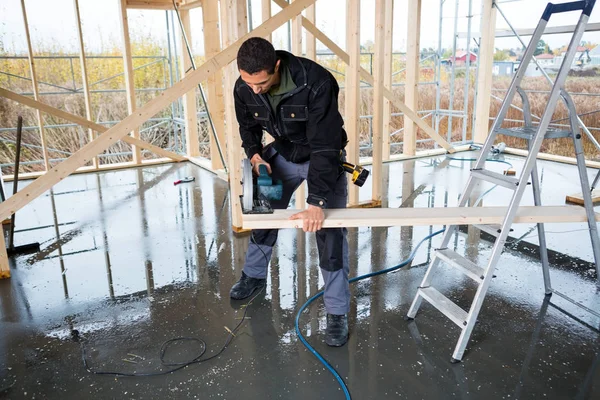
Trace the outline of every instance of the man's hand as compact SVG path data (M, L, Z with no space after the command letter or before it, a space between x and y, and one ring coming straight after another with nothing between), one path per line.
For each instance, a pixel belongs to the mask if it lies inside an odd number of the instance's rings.
M313 205L309 205L307 209L301 212L297 213L293 215L288 219L292 220L303 219L303 232L315 232L321 229L323 224L324 218L324 214L323 210L319 207Z
M255 175L259 175L259 165L262 164L266 165L268 172L269 176L270 174L271 176L272 172L270 164L263 160L261 156L257 153L252 157L250 161L252 166L253 171Z

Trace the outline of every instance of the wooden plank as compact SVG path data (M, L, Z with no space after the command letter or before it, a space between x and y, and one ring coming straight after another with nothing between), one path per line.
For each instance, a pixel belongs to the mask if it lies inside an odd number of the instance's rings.
M383 86L392 94L392 62L393 26L393 16L394 0L385 0L385 8L386 12L385 16L384 25L385 34L384 35L383 76ZM390 157L390 132L392 131L391 126L391 103L390 99L384 96L383 102L382 153L382 159L387 161Z
M26 9L25 0L21 0L21 5L28 53L28 59L33 91L35 100L39 100L39 87L36 74L35 63L33 56L33 51L31 41ZM50 168L46 136L41 111L36 110L36 114L39 132L45 169L47 172Z
M297 56L302 56L302 36L303 32L302 27L302 15L300 14L292 19L291 41L292 47L292 53ZM295 190L295 203L296 209L306 209L306 183L304 182Z
M337 209L325 209L325 218L323 228L346 227L375 227L408 226L494 224L500 224L506 216L507 207L448 207L446 208L399 208ZM583 222L587 221L586 213L584 208L572 206L522 206L517 212L514 223L552 223ZM243 227L249 229L302 228L302 221L288 219L297 211L289 209L287 210L277 210L272 214L259 214L243 215ZM600 214L596 213L596 221L600 221Z
M359 153L360 131L359 119L360 115L360 20L360 0L346 0L346 47L349 57L345 77L345 92L344 99L345 103L344 126L348 136L348 144L346 148L346 157L349 162L355 164L359 164ZM348 204L353 205L359 202L359 188L351 182L350 177L348 177L349 186L348 191Z
M405 102L408 107L413 110L418 110L418 88L420 60L420 39L421 5L421 0L409 0L408 5L407 41L406 68ZM404 120L403 153L407 155L414 155L416 151L416 146L417 126L413 123L409 117L405 115Z
M262 37L280 26L290 18L301 12L307 5L312 4L316 0L299 0L278 13L269 20L258 27L251 33L244 36L212 58L208 60L197 69L136 111L111 128L92 142L83 147L63 162L4 202L0 204L0 220L8 217L35 199L40 195L98 154L122 138L129 132L139 126L182 95L195 88L197 84L235 59L238 50L242 43L250 37L255 36Z
M184 96L183 102L186 140L186 151L188 156L195 157L200 155L199 142L199 135L197 115L197 103L196 90L189 90ZM181 76L184 77L193 71L192 66L192 62L186 47L186 43L183 32L180 32L181 48ZM190 17L190 13L186 9L179 12L182 23L182 26L191 49L192 44L192 35Z
M477 81L477 96L475 108L475 124L472 138L475 143L484 143L489 133L489 123L492 81L493 58L494 48L494 38L496 22L496 9L493 5L493 1L484 1L482 10L481 21L481 26L485 27L482 31L482 35L479 48L479 53L478 57L479 69Z
M208 3L212 3L213 6L218 6L217 1L213 0L212 1L202 0L195 0L193 1L187 1L184 3L178 6L179 11L180 10L189 10L200 7L203 7L203 11L204 13L204 8Z
M0 224L0 279L5 279L10 278L11 275L8 260L8 256L6 248L5 238L4 234L4 230Z
M138 167L160 165L172 163L175 161L170 158L159 158L153 159L143 160L141 164L136 164L132 162L127 162L107 164L102 164L96 169L91 166L86 166L78 168L73 174L91 173L101 171L101 172L134 168ZM19 174L19 180L34 179L42 176L47 172L33 172L27 173ZM13 175L3 176L4 182L13 181Z
M375 34L374 39L375 43L373 77L374 75L373 100L372 139L372 161L373 165L371 173L372 187L372 201L381 202L382 196L383 177L382 173L383 163L383 137L384 133L383 128L383 105L384 70L385 22L386 4L386 0L376 0L375 9Z
M132 55L129 32L127 12L126 4L126 0L120 0L120 7L119 5L122 42L122 46L123 55L126 96L128 109L128 113L131 115L136 109L135 82L134 77ZM141 152L139 148L133 146L132 150L134 163L140 164L142 160ZM130 134L135 138L140 138L139 128L135 128Z
M271 7L271 0L262 0L261 3L261 15L262 21L263 23L271 17L272 8ZM266 40L272 41L272 34L270 34L265 36Z
M210 142L210 157L213 170L219 170L224 168L217 143L220 145L223 157L226 157L226 147L225 124L223 90L223 74L221 69L208 78L207 92L208 96L208 110L212 119L218 141L214 139L212 132L209 134ZM205 0L202 11L203 19L203 26L205 53L206 58L213 57L221 51L218 2L211 0Z
M91 97L89 89L87 70L87 65L85 55L85 46L84 46L80 12L78 0L74 0L74 9L75 13L77 30L80 52L80 61L82 78L84 99L86 115L87 120L92 120L91 103ZM89 141L93 141L95 137L93 129L88 129L88 133ZM99 163L97 157L92 158L92 164L96 169Z
M160 10L172 10L174 9L172 0L124 0L126 3L126 8L135 9Z
M104 126L93 122L79 116L77 116L24 96L18 94L5 89L0 88L0 96L16 101L22 104L66 120L75 123L92 130L102 133L109 129ZM164 149L133 137L125 136L121 139L128 143L153 152L158 155L170 158L176 161L185 161L187 158L176 153Z
M567 195L565 200L567 203L571 203L583 206L584 204L583 195L581 192L575 194ZM596 204L600 202L600 189L594 189L591 194L593 204Z
M405 104L399 96L394 94L392 90L384 87L383 91L383 95L391 101L394 106L400 109L404 114L409 116L412 121L416 123L418 127L424 131L441 146L446 149L449 153L454 153L453 147L440 135L430 126L424 121L411 109ZM322 43L347 64L349 63L349 55L330 39L313 24L304 17L302 21L304 29L310 32ZM374 85L374 77L361 67L360 74L361 79L372 86ZM281 0L272 0L277 3L286 6Z
M306 34L306 57L311 60L316 61L316 39L314 35L307 31L306 30L305 36ZM313 5L307 7L305 12L306 16L306 19L314 24L316 23L316 7L313 3ZM301 23L303 18L300 18Z

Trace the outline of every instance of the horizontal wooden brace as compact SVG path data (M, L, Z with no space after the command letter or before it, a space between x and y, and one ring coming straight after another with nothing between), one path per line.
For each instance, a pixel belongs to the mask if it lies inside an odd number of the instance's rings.
M507 212L507 207L441 207L439 208L388 208L350 209L331 209L325 210L325 219L322 228L349 227L372 227L450 225L502 224ZM518 209L514 223L549 223L582 222L587 222L586 212L584 208L573 206L523 206ZM302 228L303 220L290 220L289 217L299 211L291 210L275 210L273 214L243 214L243 229L251 229ZM600 214L596 213L596 221L600 221Z

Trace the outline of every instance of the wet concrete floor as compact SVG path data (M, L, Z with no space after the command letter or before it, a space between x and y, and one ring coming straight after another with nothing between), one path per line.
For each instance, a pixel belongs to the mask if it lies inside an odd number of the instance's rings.
M89 370L144 373L168 370L160 364L160 344L175 337L199 337L207 343L206 358L218 352L244 312L243 302L230 301L227 293L240 274L249 235L232 235L227 184L190 163L70 176L17 214L16 245L37 241L42 244L40 253L12 258L12 279L0 281L0 399L277 399L344 399L343 394L331 374L301 345L294 330L295 314L301 305L321 288L314 236L291 230L281 231L271 265L267 289L248 308L246 320L227 349L215 359L163 376L118 378L90 373L83 365L80 344L71 339L71 330L79 330ZM505 250L462 363L449 363L460 330L429 304L424 304L413 323L403 320L440 235L423 244L410 268L354 284L349 342L345 347L332 349L323 344L325 317L322 301L316 301L301 318L301 326L310 343L328 359L346 381L354 399L533 398L600 399L600 319L557 296L545 297L533 226L518 225L513 233L517 244ZM455 205L468 175L470 162L439 157L386 164L385 169L388 207ZM552 286L589 308L600 311L600 293L597 288L590 242L585 224L547 224L549 247L557 253L552 262ZM423 237L441 227L350 228L351 276L355 276L395 265L402 261ZM564 204L564 195L579 191L576 167L540 161L544 204ZM476 290L469 279L445 268L433 284L465 308ZM472 260L481 262L489 255L491 244L472 229L457 234L452 245ZM165 356L171 362L194 358L201 346L196 342L179 342ZM505 205L510 194L506 188L481 187L480 205ZM173 181L184 176L196 176L196 182L173 186ZM518 170L524 159L506 157ZM369 199L369 188L363 188L360 199ZM499 163L489 165L500 172L507 166ZM474 153L458 153L454 158L470 158ZM531 194L523 202L532 203Z

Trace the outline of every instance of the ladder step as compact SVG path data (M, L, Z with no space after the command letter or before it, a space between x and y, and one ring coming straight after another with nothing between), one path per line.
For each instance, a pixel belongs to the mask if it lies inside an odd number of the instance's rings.
M484 269L452 250L448 249L444 249L442 250L437 250L435 254L441 260L455 268L471 278L475 281L479 283L483 280L484 274Z
M460 327L464 329L466 325L467 313L461 308L441 293L431 286L424 288L418 288L418 295L420 295Z
M507 188L515 190L517 188L519 181L518 179L514 178L501 174L487 170L472 170L471 172L472 176L478 179L484 180Z
M493 236L497 237L500 235L501 225L497 224L474 224L473 226L478 229L487 233ZM509 231L513 231L512 227Z
M534 138L537 131L537 127L516 127L514 128L499 128L495 130L495 133L523 139L530 140ZM548 128L545 135L545 139L553 139L560 138L571 137L571 131L567 130L563 130L552 128Z

